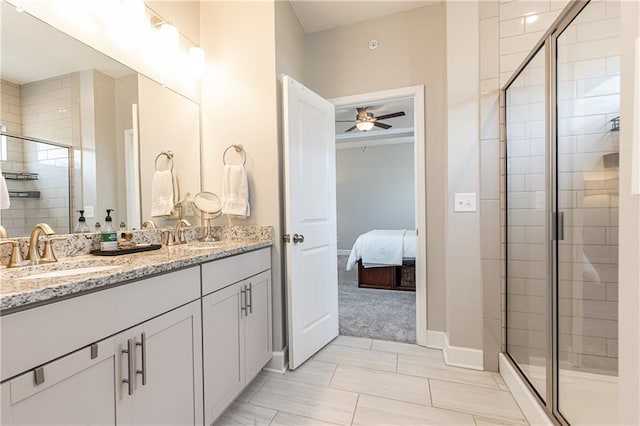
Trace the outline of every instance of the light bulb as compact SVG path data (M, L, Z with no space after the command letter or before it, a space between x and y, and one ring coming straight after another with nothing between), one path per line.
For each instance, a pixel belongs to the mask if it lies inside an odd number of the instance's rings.
M356 123L356 127L361 131L367 131L371 130L374 126L374 122L372 121L360 121Z
M164 44L168 47L173 48L177 48L179 41L179 34L178 30L175 26L165 22L160 26L159 31L160 36Z

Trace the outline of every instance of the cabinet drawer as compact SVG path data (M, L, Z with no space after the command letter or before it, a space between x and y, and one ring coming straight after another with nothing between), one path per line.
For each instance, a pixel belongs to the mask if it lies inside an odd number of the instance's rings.
M46 364L40 368L42 372L42 383L36 385L35 374L35 370L30 371L13 379L10 381L11 403L15 404L37 393L45 390L55 385L81 373L83 371L89 369L105 360L113 357L114 353L114 344L113 337L96 343L98 348L96 358L91 359L91 347L81 349L53 362Z
M206 295L225 287L271 268L271 251L269 247L258 250L207 263L202 265L202 295Z
M1 365L2 381L85 346L89 343L97 341L192 301L200 298L199 277L199 267L191 268L153 277L38 307L0 317L1 335Z

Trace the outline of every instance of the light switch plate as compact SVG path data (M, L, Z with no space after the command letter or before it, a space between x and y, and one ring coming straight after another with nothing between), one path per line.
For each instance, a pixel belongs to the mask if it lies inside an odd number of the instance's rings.
M455 193L454 200L454 212L476 212L476 193Z
M87 218L94 218L95 216L94 210L94 206L85 206L84 208L85 212L84 216Z

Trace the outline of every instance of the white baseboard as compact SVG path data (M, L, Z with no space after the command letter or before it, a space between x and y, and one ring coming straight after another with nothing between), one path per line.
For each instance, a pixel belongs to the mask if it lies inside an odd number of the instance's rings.
M464 347L450 346L447 333L441 331L427 330L427 347L444 350L443 351L445 362L448 365L477 370L483 370L483 351L478 349Z
M286 347L281 351L274 351L272 359L266 364L263 370L276 373L283 374L285 373L288 367L288 347Z
M527 420L532 425L548 425L550 426L554 424L540 405L535 395L533 395L527 386L522 380L515 369L503 353L499 353L499 372Z
M427 339L426 346L430 348L439 349L444 349L447 338L446 333L441 331L427 330Z
M351 250L344 250L338 249L337 251L337 255L342 255L349 256L351 252Z
M443 350L444 358L447 365L477 370L484 370L483 351L478 349L454 346L449 346L447 341L447 345Z

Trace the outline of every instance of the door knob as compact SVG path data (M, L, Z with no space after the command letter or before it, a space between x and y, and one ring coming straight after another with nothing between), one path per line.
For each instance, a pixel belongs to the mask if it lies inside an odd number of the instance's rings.
M293 237L293 242L296 243L303 243L304 241L304 236L300 234L294 234Z

